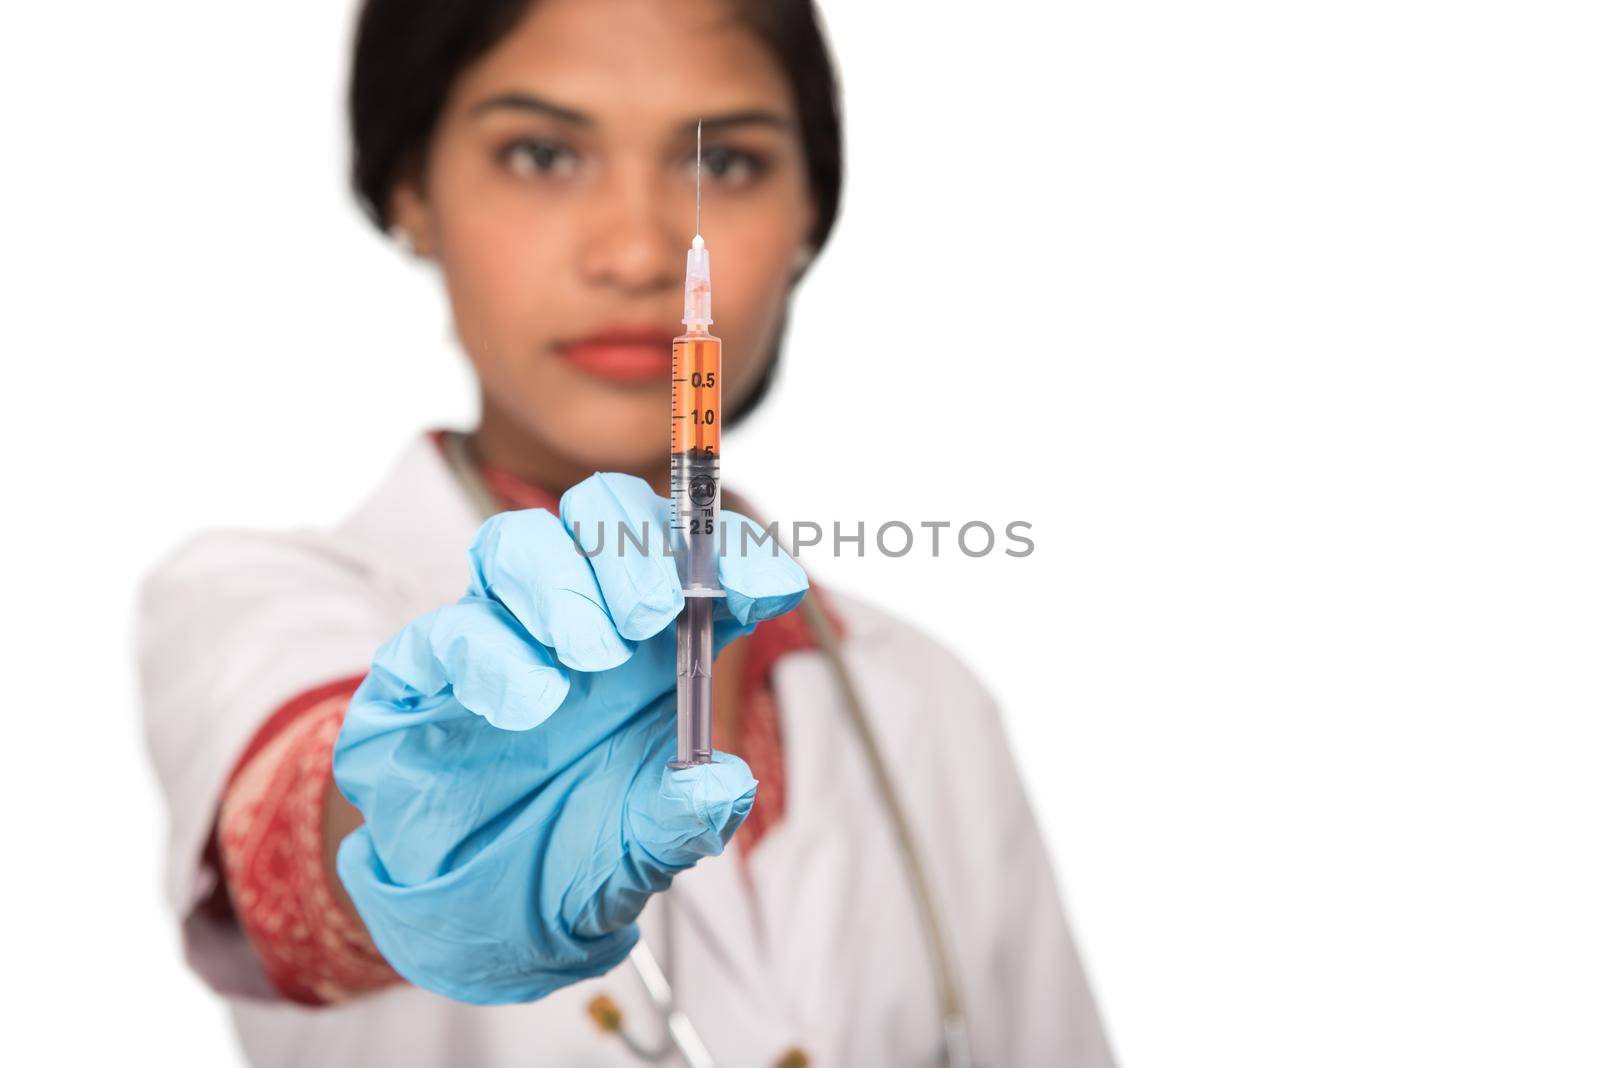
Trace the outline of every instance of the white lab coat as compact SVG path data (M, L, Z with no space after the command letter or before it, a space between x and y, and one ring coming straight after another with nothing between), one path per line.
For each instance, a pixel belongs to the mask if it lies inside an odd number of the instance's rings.
M480 520L431 441L419 438L350 519L327 533L212 532L195 537L149 576L141 602L141 647L149 744L170 809L169 891L192 965L228 1000L246 1055L257 1066L625 1066L639 1063L616 1037L598 1033L585 1008L601 992L621 1007L631 1031L654 1042L664 1029L630 966L566 988L532 1004L487 1008L460 1004L405 984L325 1009L275 1001L243 937L193 911L210 887L201 859L226 775L249 739L272 711L301 691L364 671L375 648L415 616L458 599L468 583L465 551ZM784 657L774 670L788 788L787 809L750 857L751 896L733 849L678 876L671 889L672 975L679 999L722 1066L767 1066L797 1046L820 1068L932 1064L941 1039L929 954L885 811L823 655L804 651ZM1066 925L1052 874L990 697L952 655L913 628L851 599L834 596L845 630L843 653L897 781L953 945L977 1064L990 1068L1110 1065L1110 1053ZM653 898L640 919L643 937L659 948L665 909Z

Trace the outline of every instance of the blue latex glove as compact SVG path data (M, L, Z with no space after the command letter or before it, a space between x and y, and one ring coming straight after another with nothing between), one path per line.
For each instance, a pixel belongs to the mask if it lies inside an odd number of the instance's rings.
M400 974L415 984L459 1000L483 1004L527 1001L615 967L638 940L636 920L648 897L701 857L719 854L751 808L757 785L741 758L718 752L713 763L679 771L666 768L676 749L674 620L685 603L673 560L658 549L670 506L637 477L597 473L562 496L559 519L543 509L501 514L483 525L471 549L474 584L461 602L417 619L381 649L351 703L333 755L336 784L366 820L338 849L338 873L380 951ZM715 627L719 645L798 605L808 584L798 565L770 542L741 551L743 517L725 511L726 541L720 576L728 595ZM616 554L618 522L649 531L653 552ZM574 524L590 549L603 522L605 553L586 560L573 546Z

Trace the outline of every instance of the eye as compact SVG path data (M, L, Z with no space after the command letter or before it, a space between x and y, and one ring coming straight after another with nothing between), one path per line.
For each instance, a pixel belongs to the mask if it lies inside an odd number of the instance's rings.
M538 138L524 137L507 144L498 153L499 159L513 174L523 178L566 178L576 173L579 161L577 154L559 142Z
M726 187L737 188L752 184L766 172L766 161L756 154L737 148L718 146L705 149L702 154L702 166L705 179ZM689 162L690 171L692 176L694 163L692 157Z

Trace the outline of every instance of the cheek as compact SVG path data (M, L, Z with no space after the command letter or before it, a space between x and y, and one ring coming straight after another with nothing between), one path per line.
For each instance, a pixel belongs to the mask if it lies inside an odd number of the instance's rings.
M755 382L771 354L772 344L787 301L800 245L787 231L758 241L757 235L746 235L738 243L723 242L720 259L730 267L719 274L713 260L714 311L720 323L726 321L725 343L730 347L726 357L736 365L733 369L739 383Z
M507 347L515 344L520 323L536 312L527 305L538 290L523 281L539 273L529 260L527 247L503 240L491 232L476 236L469 232L458 232L441 241L440 258L458 331L474 359L505 353Z
M439 263L445 277L458 333L474 362L498 361L523 355L530 344L529 330L547 317L540 301L551 299L550 280L557 276L556 261L561 242L545 232L549 223L528 212L526 203L491 187L441 182L435 194L435 219Z

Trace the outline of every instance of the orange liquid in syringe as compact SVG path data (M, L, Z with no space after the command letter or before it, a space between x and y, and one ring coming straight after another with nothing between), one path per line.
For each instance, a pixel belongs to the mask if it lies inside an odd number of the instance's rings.
M710 335L688 335L674 339L672 367L672 452L676 454L698 451L720 456L721 392L721 340Z

